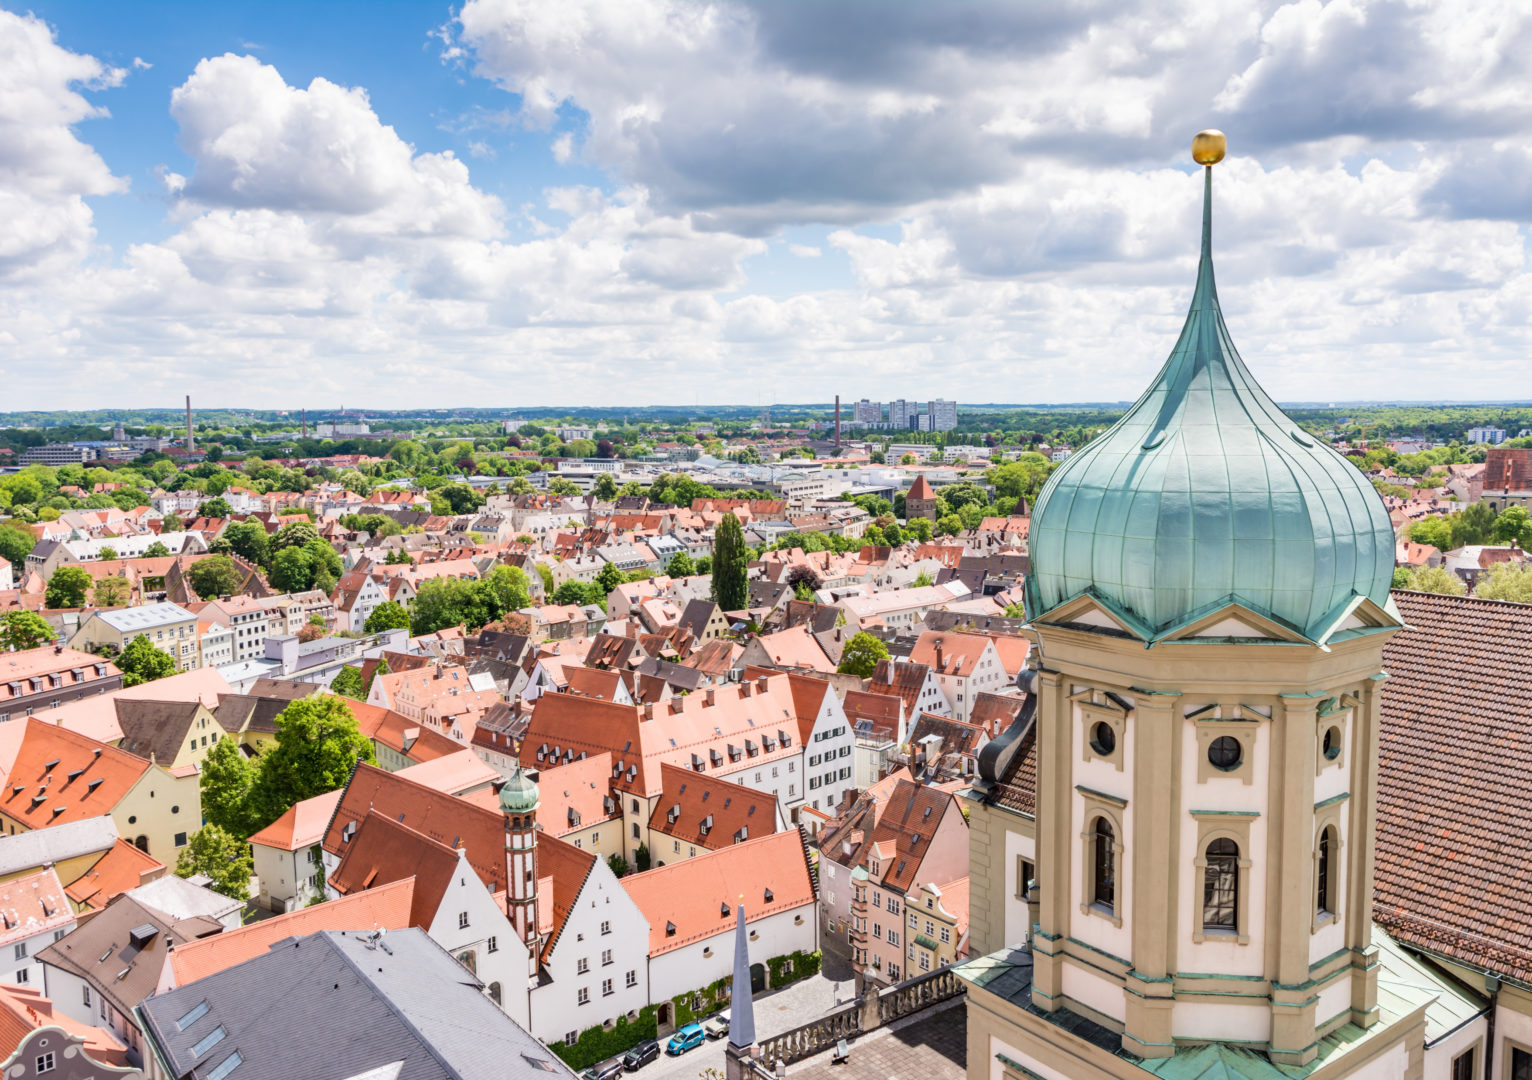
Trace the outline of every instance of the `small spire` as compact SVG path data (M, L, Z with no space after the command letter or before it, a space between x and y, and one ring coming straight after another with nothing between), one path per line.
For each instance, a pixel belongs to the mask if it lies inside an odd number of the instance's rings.
M755 1032L747 933L744 907L742 901L737 908L736 938L729 1029L729 1045L738 1048L750 1047L755 1041Z

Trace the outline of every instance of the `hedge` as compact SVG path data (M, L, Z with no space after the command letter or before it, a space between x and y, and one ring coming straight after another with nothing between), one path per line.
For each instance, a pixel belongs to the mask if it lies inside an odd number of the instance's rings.
M582 1031L574 1046L567 1046L561 1041L550 1044L550 1048L572 1069L579 1070L623 1053L644 1040L657 1038L656 1007L651 1005L640 1010L637 1019L629 1021L626 1015L619 1017L611 1030L598 1025Z
M822 953L818 951L807 953L796 951L791 954L770 958L767 962L770 978L770 989L780 988L819 972L822 964ZM788 961L791 961L791 972L785 972Z

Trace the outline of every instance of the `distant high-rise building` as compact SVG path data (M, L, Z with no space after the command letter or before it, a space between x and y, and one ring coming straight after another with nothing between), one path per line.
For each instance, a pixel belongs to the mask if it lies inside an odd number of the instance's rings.
M1467 430L1467 439L1472 444L1498 444L1504 442L1506 437L1506 430L1495 427L1478 427Z
M946 431L955 429L957 425L957 403L951 400L933 399L928 403L929 425L929 430L936 431Z
M112 439L119 442L126 440L125 428L123 422L119 421L114 424Z
M889 402L888 411L888 424L895 429L909 429L915 427L919 412L918 402L914 402L903 399L897 399Z
M854 423L866 425L880 425L883 421L883 406L881 402L869 400L864 398L853 404L853 414L852 419Z

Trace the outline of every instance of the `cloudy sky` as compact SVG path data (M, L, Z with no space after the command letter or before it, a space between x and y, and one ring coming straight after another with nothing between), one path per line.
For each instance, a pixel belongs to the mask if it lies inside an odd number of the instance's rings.
M1172 345L1192 289L1201 183L1187 148L1199 128L1228 132L1231 157L1215 171L1215 239L1223 304L1240 351L1279 400L1531 398L1532 6L1515 3L1238 2L1080 3L666 0L472 0L460 7L398 2L127 4L76 0L0 10L0 409L172 405L187 391L206 406L514 407L520 404L760 403L896 396L1015 402L1105 401L1135 397Z

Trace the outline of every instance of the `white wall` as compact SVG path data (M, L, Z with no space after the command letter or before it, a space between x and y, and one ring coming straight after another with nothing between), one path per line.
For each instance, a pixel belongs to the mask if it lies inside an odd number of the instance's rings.
M735 944L735 921L731 918L722 932L655 957L649 963L651 994L657 1002L705 986L732 973ZM813 952L817 946L815 903L810 903L763 918L754 919L747 924L748 931L757 936L748 944L751 963L763 963L770 958L798 951Z
M473 970L485 985L498 982L501 986L501 1009L524 1027L528 1024L530 967L527 951L506 914L468 862L465 849L459 849L458 868L451 883L443 896L428 932L430 937L456 958L466 952L473 954ZM489 938L494 938L497 950L490 952L488 946ZM462 913L468 916L466 927L460 926Z
M546 966L553 982L532 991L529 1030L546 1042L562 1040L569 1031L581 1031L645 1007L651 1001L648 962L649 924L602 858L598 858L573 908ZM589 990L589 1004L578 1005L578 989ZM602 981L613 979L613 995L602 994ZM610 948L614 956L611 965L602 964L602 952ZM636 985L628 988L625 977L630 970L636 972ZM587 974L578 974L578 961L582 958L588 962ZM601 923L609 922L609 933L601 933Z
M1026 899L1017 897L1018 890L1025 890L1026 882L1016 882L1018 856L1036 867L1035 844L1033 839L1015 831L1004 830L1004 855L1003 878L1005 893L1002 930L1003 940L1007 945L1021 944L1029 940L1030 928Z
M806 776L798 789L812 806L832 812L846 792L857 786L857 771L853 756L855 737L839 699L826 682L824 699L808 742L804 747ZM811 778L827 778L821 786L806 791ZM809 765L809 758L821 758L818 765Z
M77 923L71 921L65 926L59 927L57 933L51 930L22 939L9 942L0 947L0 982L25 985L41 990L43 983L42 965L36 959L37 953L76 927ZM15 957L15 949L18 944L26 944L25 956L20 958ZM25 982L19 977L25 971Z
M720 771L716 774L736 784L775 795L781 808L792 822L792 811L803 803L806 784L804 769L805 754L802 746L798 745L796 721L784 720L782 728L794 736L794 753L763 763L757 763L748 757L743 757L737 769L731 772ZM763 728L768 733L775 735L771 728Z

